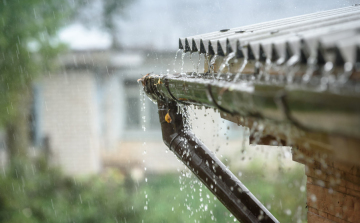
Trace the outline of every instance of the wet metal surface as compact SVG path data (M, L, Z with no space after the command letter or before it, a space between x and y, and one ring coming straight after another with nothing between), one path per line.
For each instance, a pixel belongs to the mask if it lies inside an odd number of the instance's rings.
M212 73L200 74L186 73L188 74L165 75L161 76L157 75L149 75L144 79L145 91L154 101L159 100L172 100L178 103L190 105L190 104L208 107L212 107L230 115L239 115L245 117L255 117L263 119L273 120L278 123L291 123L298 127L308 130L318 131L326 133L333 133L358 138L360 138L360 94L351 83L338 88L334 91L329 90L319 91L317 87L308 86L304 87L300 77L299 85L294 84L296 80L290 85L283 81L256 81L251 80L251 74L246 80L246 75L235 82L233 81L235 74L231 75L219 75L218 79L214 78ZM322 78L314 76L311 82L320 82ZM273 75L272 79L278 75ZM160 80L161 84L157 84Z
M349 62L353 64L359 62L360 58L356 58L356 51L360 44L360 6L351 6L347 7L277 20L241 27L230 29L226 29L215 32L183 38L179 38L179 48L185 51L198 52L210 55L226 56L232 52L235 52L238 58L244 57L248 59L259 60L263 53L264 59L275 60L274 55L285 62L295 55L299 58L305 55L307 59L312 58L322 57L327 61ZM296 62L305 62L299 60ZM335 59L340 57L341 59Z

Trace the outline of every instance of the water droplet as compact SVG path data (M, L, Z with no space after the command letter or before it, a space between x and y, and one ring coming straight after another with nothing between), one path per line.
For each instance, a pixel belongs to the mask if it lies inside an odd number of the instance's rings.
M284 211L286 215L291 215L291 213L292 213L290 209L287 209Z
M186 54L186 53L183 49L182 54L182 61L181 74L183 73L184 63L184 58Z
M177 56L179 51L181 51L181 49L178 49L175 55L175 58L173 63L174 69L174 73L176 73L176 70L175 69Z
M305 186L303 185L300 187L300 191L303 192L305 191Z
M310 197L313 202L316 202L317 200L316 196L315 196L313 193Z

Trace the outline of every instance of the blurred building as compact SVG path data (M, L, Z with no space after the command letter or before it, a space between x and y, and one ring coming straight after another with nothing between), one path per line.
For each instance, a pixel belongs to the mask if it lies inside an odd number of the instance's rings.
M98 173L105 166L113 166L128 172L143 170L156 171L174 171L180 165L172 155L165 152L165 147L161 140L160 126L158 122L157 108L148 98L141 95L140 87L136 81L147 73L152 72L165 73L161 68L174 63L174 53L137 51L127 52L108 51L74 51L63 56L59 60L62 69L59 73L46 75L34 87L34 100L32 120L32 135L34 147L44 147L48 148L52 162L60 167L67 173L73 175ZM159 150L163 152L163 156L158 155Z

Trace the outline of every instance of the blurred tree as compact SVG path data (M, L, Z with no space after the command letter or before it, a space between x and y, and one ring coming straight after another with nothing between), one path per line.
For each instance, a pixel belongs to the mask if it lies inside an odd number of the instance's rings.
M115 36L117 31L115 21L119 14L122 14L126 3L131 0L81 0L77 1L63 0L3 0L0 4L0 105L0 128L5 126L6 132L6 138L8 151L11 159L18 157L25 157L27 149L29 145L29 117L32 95L32 82L37 75L49 73L54 67L54 59L64 47L56 37L58 29L70 22L75 20L89 24L86 20L83 15L93 18L97 14L99 10L88 10L92 7L96 7L99 3L102 7L101 20L97 25L110 33L113 37L114 47L120 46Z
M40 159L31 162L25 161L23 165L16 169L13 168L1 173L0 180L0 222L13 223L25 222L29 223L58 222L75 222L80 223L99 222L103 223L126 222L141 222L142 204L135 204L133 194L128 192L119 173L115 171L101 176L93 176L90 178L77 179L64 175L56 169L52 168L47 165L46 160Z
M24 156L29 142L29 125L28 121L30 108L32 88L31 84L37 74L51 71L51 61L63 46L55 38L57 30L64 24L66 18L70 16L71 11L67 0L18 0L14 1L4 0L0 8L0 82L0 126L5 126L7 135L7 147L11 158Z
M135 0L83 0L81 9L77 15L76 18L78 21L87 26L94 26L101 29L106 32L110 34L112 38L112 49L120 49L121 45L119 39L118 40L119 34L119 30L116 21L126 16L125 8Z

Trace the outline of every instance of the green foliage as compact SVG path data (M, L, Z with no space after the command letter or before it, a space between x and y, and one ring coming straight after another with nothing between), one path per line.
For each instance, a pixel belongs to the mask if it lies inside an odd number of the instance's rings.
M268 171L260 165L253 162L246 170L242 172L242 177L239 178L246 186L269 210L280 222L306 222L306 198L305 183L306 177L304 172L304 168L301 164L291 169L285 169L281 168L277 170Z
M62 47L55 39L56 32L65 21L72 11L68 5L66 0L49 0L45 1L41 0L5 0L0 3L0 64L0 126L13 119L16 118L19 98L22 98L21 94L28 93L29 85L38 73L44 73L49 70L52 58L54 58Z
M65 49L56 37L58 30L68 22L76 20L83 23L92 24L96 24L108 32L115 36L117 31L115 22L119 17L125 13L124 8L132 0L100 0L100 5L103 9L89 9L92 7L98 7L99 0L80 0L76 1L64 0L2 0L0 3L0 127L15 118L19 101L20 95L29 92L23 89L29 90L29 85L38 74L44 74L49 72L54 65L53 60L61 51ZM94 20L94 16L100 13L100 22Z
M147 222L203 222L212 222L216 219L217 222L234 222L234 218L220 202L214 198L210 191L197 180L187 170L180 175L168 175L148 176L148 182L141 187L140 194L137 199L138 207L142 204L147 206L144 216ZM242 172L242 176L240 179L245 185L270 211L280 222L306 222L306 211L305 206L306 196L306 192L300 190L301 186L305 186L303 181L304 175L303 168L296 168L286 171L274 172L269 176L265 177L264 174L270 174L260 165L254 165ZM144 198L146 194L148 198Z
M120 31L118 28L118 21L126 16L126 7L135 0L79 0L78 3L80 9L76 16L76 20L81 23L89 27L96 27L101 29L109 34L112 38L112 48L117 49L121 48L121 44L119 40L119 35Z
M11 168L0 174L0 222L16 223L21 222L39 223L46 222L135 222L158 223L165 222L203 222L234 222L234 218L224 206L187 170L178 174L156 175L148 176L147 182L137 183L115 170L99 175L81 179L64 176L57 169L49 168L44 160L31 163L22 161L12 162ZM275 173L271 176L263 177L265 170L258 165L244 170L241 180L249 189L270 211L280 222L306 222L305 191L299 190L303 184L303 170L299 168Z
M162 223L171 222L175 223L190 222L213 222L216 218L218 222L233 222L227 210L219 201L214 199L214 195L193 176L193 175L186 171L179 176L177 175L158 175L150 176L148 182L141 187L141 195L143 196L147 195L145 202L148 201L147 206L148 210L144 211L144 215L146 222L155 223ZM144 204L144 197L140 197L139 202Z
M76 16L76 20L88 26L95 26L102 29L107 32L111 34L118 31L116 22L121 18L125 17L126 13L126 7L130 4L136 0L79 0L78 3L79 10Z
M96 176L87 179L77 180L63 175L55 169L48 168L44 162L21 164L18 161L9 171L3 174L0 179L0 222L16 223L21 222L35 223L50 222L75 222L79 223L84 222L139 222L139 216L134 210L140 209L132 206L132 194L127 192L122 181L116 180L116 177L107 178Z
M81 0L77 1L61 0L3 0L0 4L0 130L6 129L7 140L7 148L9 152L10 159L16 156L24 156L29 143L29 125L28 118L30 115L30 110L32 98L32 83L36 77L42 74L47 74L55 70L55 59L65 48L56 37L58 30L68 22L73 21L76 14L95 1ZM115 32L114 20L116 15L121 13L127 0L103 0L104 5L102 26ZM95 11L90 11L90 18Z

